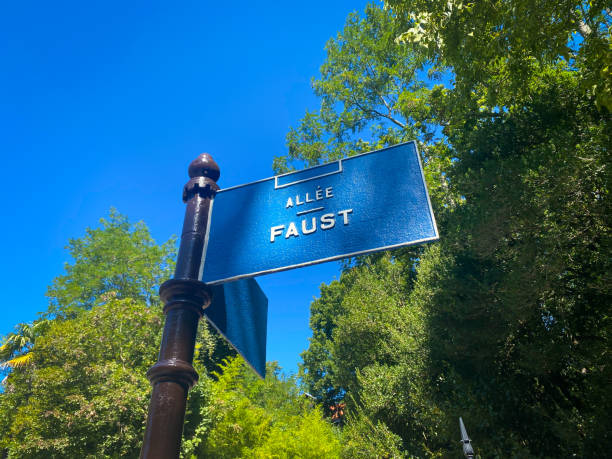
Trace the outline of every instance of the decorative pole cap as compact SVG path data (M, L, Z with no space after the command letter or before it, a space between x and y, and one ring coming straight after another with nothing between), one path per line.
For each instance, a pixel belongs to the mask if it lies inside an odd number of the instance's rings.
M208 153L202 153L194 160L190 164L188 169L188 173L190 178L203 177L207 177L211 179L216 183L220 176L220 170L218 165Z

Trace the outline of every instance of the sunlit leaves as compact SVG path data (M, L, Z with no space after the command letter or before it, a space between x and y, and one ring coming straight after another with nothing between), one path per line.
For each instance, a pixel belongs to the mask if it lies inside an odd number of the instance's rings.
M290 130L287 136L288 154L274 159L275 172L284 172L295 167L310 166L408 140L432 138L434 128L430 124L429 108L424 102L429 92L427 82L416 76L422 59L419 54L396 42L395 38L401 30L391 14L372 5L368 5L362 17L356 13L349 15L344 30L326 44L327 58L320 70L322 75L312 83L314 91L321 101L320 110L307 113L297 127Z
M161 312L129 299L121 300L114 299L89 311L82 312L75 319L50 321L46 332L38 337L31 353L31 362L26 369L15 368L6 381L4 394L0 397L0 421L3 425L0 445L13 457L102 457L137 456L143 432L150 387L145 375L147 368L154 362L159 344L162 321Z
M241 358L235 358L225 362L216 375L218 379L212 385L212 396L213 402L210 409L211 427L204 440L189 453L194 457L244 458L292 457L314 458L323 457L339 457L340 451L339 440L330 423L322 418L320 411L314 407L309 399L298 393L294 378L286 379L280 376L277 368L269 363L265 380L261 380L249 369Z
M174 261L175 243L172 239L162 245L157 245L152 238L147 227L141 222L131 224L126 217L111 209L109 218L100 220L100 228L87 228L85 237L70 240L67 249L74 262L65 264L65 274L57 277L47 291L50 302L50 314L69 314L82 309L88 309L97 303L103 303L114 298L122 299L127 298L142 300L149 304L156 302L157 289L161 283L170 276Z
M514 97L523 97L527 94L522 83L531 79L541 66L564 60L567 64L581 71L583 77L582 86L585 96L592 96L598 106L612 109L610 101L611 79L607 78L610 59L610 29L612 18L609 5L605 0L586 2L578 0L524 0L475 2L452 0L386 0L386 5L395 12L404 25L404 30L398 36L398 41L413 44L424 50L434 65L450 66L456 75L456 86L465 98L479 84L483 84L492 94L487 97L494 102L492 106L510 104ZM505 79L495 81L495 73L508 71ZM496 101L495 93L502 98Z

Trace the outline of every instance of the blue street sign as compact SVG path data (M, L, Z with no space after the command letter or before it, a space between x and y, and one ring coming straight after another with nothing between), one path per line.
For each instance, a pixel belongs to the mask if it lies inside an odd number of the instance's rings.
M254 279L243 279L233 282L213 286L213 296L211 304L204 311L208 320L225 338L237 351L255 371L260 377L265 378L266 350L267 322L268 299Z
M204 251L205 260L202 280L206 283L216 284L259 275L438 239L438 233L424 179L423 172L415 141L376 151L218 191L213 203L207 240Z

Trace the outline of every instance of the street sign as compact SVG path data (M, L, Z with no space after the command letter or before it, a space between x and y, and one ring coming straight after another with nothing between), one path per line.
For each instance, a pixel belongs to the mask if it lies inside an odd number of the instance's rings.
M421 163L415 141L376 151L222 190L214 198L205 246L202 279L205 283L213 285L259 275L438 239L438 233L424 179Z
M213 286L213 297L210 306L205 309L204 313L208 320L226 339L255 371L260 377L265 378L267 323L268 299L254 279L243 279L236 281Z

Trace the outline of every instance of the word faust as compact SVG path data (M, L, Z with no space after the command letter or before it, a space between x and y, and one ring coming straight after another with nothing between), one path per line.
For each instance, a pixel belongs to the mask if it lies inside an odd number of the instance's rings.
M334 228L336 224L336 216L341 216L343 221L343 225L346 226L349 224L349 214L353 212L353 209L340 210L337 214L331 213L323 214L320 218L314 217L305 218L301 221L301 225L296 225L296 223L292 222L287 225L280 225L271 227L270 232L270 242L274 244L276 237L284 235L284 239L288 239L292 237L297 237L301 234L306 235L312 234L316 232L319 227L322 230L328 230Z

